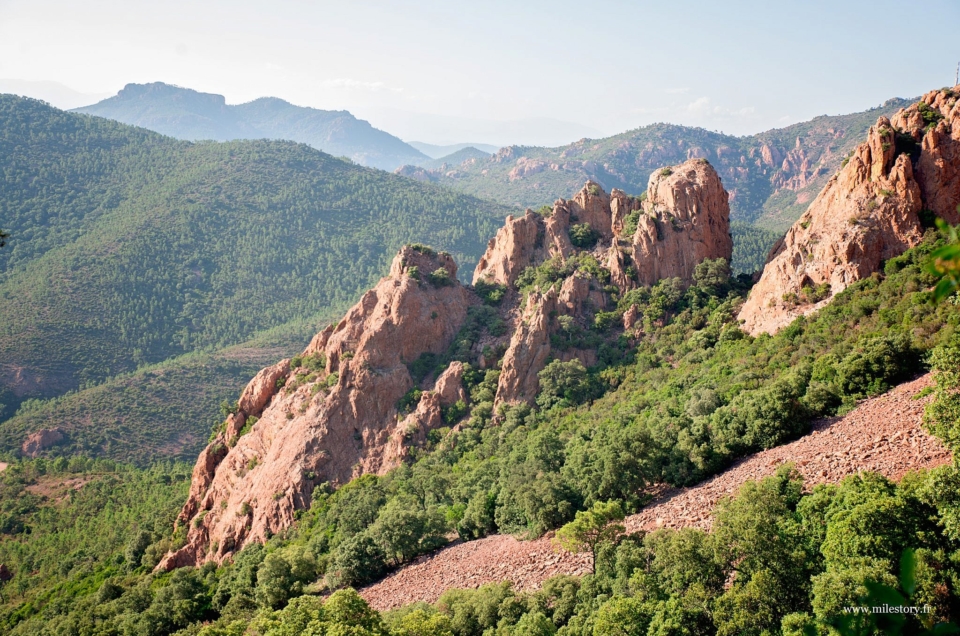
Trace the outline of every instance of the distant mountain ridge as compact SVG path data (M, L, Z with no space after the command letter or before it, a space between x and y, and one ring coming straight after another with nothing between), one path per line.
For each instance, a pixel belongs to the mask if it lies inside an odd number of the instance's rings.
M817 117L805 122L740 138L712 131L664 123L654 124L602 139L583 139L559 148L509 146L484 159L458 163L446 161L446 167L422 163L397 169L398 174L451 187L462 192L512 205L536 208L560 198L586 180L594 180L606 189L618 188L632 194L641 194L654 170L693 158L706 158L717 168L730 194L732 221L755 223L772 230L785 231L800 215L880 116L890 116L917 100L894 98L875 108L853 114Z
M396 137L376 128L346 111L330 111L297 106L276 97L265 97L244 104L228 105L222 95L200 92L159 82L145 84L127 84L116 96L72 111L112 119L123 123L142 127L183 140L198 140L283 139L304 143L335 156L344 156L359 164L391 171L403 164L417 164L430 161L430 157Z
M500 147L492 144L476 143L461 143L445 145L437 145L424 142L414 141L409 141L408 143L415 148L434 159L440 159L468 148L473 148L481 151L487 154L494 154Z

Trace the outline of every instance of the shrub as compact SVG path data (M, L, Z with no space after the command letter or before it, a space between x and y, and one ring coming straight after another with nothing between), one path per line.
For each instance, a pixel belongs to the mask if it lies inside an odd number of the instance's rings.
M636 233L642 211L643 210L634 210L625 217L622 230L620 235L627 236L632 236Z
M454 282L450 275L449 271L445 267L440 267L435 270L429 275L429 279L432 284L438 287L448 286L453 284Z
M395 499L382 509L375 524L370 528L370 534L377 542L386 557L395 565L399 565L422 553L430 551L446 543L445 536L447 529L444 517L436 508L426 510L420 509L416 502L402 499Z
M418 243L414 243L409 246L412 250L426 256L436 256L436 251L432 248L426 245Z
M506 286L496 283L481 279L474 284L474 290L486 304L496 306L501 302L506 292Z
M858 399L888 391L892 385L906 377L918 367L919 359L906 336L898 334L890 336L867 336L860 339L854 351L844 357L837 367L837 385L841 396Z
M595 246L600 237L599 233L595 231L589 223L583 223L571 226L569 232L570 238L573 245L582 249L589 249Z
M338 546L333 555L327 574L328 582L332 587L349 586L358 586L377 579L386 572L386 556L379 543L366 533L361 533L345 540Z

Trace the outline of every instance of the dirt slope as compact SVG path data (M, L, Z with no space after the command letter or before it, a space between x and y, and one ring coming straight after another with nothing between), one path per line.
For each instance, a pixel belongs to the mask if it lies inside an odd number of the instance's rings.
M773 474L778 466L789 461L794 462L809 486L840 481L843 477L863 471L874 471L896 480L910 470L932 467L950 462L950 452L921 428L923 408L928 399L913 399L932 382L929 374L895 388L887 394L865 401L845 417L822 420L815 424L810 434L789 444L750 456L713 478L694 487L668 490L641 512L626 519L629 531L692 526L708 528L711 521L710 512L720 498L733 493L745 482ZM590 570L589 556L556 551L549 535L533 541L520 541L508 536L496 535L477 541L455 544L418 560L384 579L361 590L361 594L378 610L385 610L418 601L435 602L443 591L452 588L475 588L486 583L509 580L520 590L536 589L546 579L557 574L583 574Z

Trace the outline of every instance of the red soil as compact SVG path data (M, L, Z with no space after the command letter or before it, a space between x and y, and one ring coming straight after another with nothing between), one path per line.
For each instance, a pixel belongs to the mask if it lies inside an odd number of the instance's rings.
M782 463L794 462L809 487L822 483L835 483L849 475L870 470L897 480L909 471L950 463L950 452L922 429L922 414L927 399L914 399L931 381L929 374L897 387L884 395L864 401L845 417L827 419L816 422L811 433L791 443L747 457L720 474L691 488L663 490L643 511L626 519L628 531L695 526L708 529L712 520L711 511L722 497L733 494L744 482L772 475ZM557 574L580 575L590 571L590 556L571 554L554 548L549 535L533 541L520 541L510 536L497 535L471 542L459 542L419 559L360 592L376 610L386 610L418 601L435 602L445 590L453 588L476 588L489 582L512 581L517 590L535 590L548 578Z

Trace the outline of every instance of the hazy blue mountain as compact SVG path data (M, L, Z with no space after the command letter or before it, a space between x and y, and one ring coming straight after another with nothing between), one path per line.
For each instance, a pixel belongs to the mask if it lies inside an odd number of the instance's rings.
M76 109L75 112L99 116L142 127L179 139L192 140L284 139L305 143L332 155L346 157L362 165L388 170L392 170L403 164L419 164L429 161L430 157L396 137L373 127L366 121L358 119L347 111L329 111L297 106L280 99L269 97L238 105L228 105L222 96L156 82L148 84L129 84L116 95L95 104Z
M491 153L485 152L472 146L468 146L449 154L426 163L422 164L424 168L444 170L454 168L468 161L486 159L490 157Z
M441 159L466 148L473 148L484 152L488 154L494 154L500 147L495 145L479 143L462 143L446 145L438 145L415 141L406 142L432 159Z

